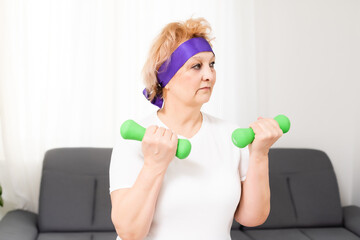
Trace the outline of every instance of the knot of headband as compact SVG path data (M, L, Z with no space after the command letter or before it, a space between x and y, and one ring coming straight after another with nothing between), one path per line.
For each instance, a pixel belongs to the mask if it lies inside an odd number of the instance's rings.
M157 79L161 87L164 88L176 73L186 62L190 58L200 52L207 52L205 51L213 52L211 47L207 40L201 37L193 38L188 40L183 43L177 48L175 50L171 55L169 59L162 64L158 70ZM163 100L162 96L156 95L154 99L150 102L160 108L161 108L163 104ZM143 94L149 101L149 94L146 89L143 90Z

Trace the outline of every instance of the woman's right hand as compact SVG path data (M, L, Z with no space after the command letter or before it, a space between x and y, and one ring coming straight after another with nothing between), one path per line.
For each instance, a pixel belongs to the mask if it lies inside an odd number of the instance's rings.
M172 130L161 127L156 126L152 125L147 128L144 136L142 140L142 150L144 157L144 166L148 167L155 170L161 171L165 171L170 163L174 157L176 153L178 140L177 136Z

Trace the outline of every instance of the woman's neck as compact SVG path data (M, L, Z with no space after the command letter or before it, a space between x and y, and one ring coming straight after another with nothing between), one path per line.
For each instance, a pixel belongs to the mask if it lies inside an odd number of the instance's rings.
M187 138L191 138L198 132L201 127L203 121L203 117L200 109L196 108L180 109L165 107L157 111L157 116L165 125L176 133Z

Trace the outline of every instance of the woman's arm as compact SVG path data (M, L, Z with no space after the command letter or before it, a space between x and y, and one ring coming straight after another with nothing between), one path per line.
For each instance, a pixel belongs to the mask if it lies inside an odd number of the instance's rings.
M111 204L112 202L111 218L117 233L123 240L138 240L145 238L149 231L153 218L158 197L164 178L167 169L170 163L175 156L178 140L177 135L169 129L153 125L148 127L142 140L142 150L144 157L144 164L135 182L131 188L114 191L111 194Z
M247 176L245 181L241 182L241 187L242 191L241 195L241 199L234 216L235 220L242 225L250 227L257 226L263 224L266 220L269 214L270 210L270 193L268 171L268 156L250 155L249 167L248 169Z
M258 120L250 125L255 134L255 138L252 144L249 145L249 166L247 172L247 176L245 181L241 183L241 190L242 190L240 202L236 210L234 217L236 221L245 226L252 227L263 224L266 220L270 212L270 197L268 153L270 148L283 134L277 122L273 119L268 118L266 119L260 117Z
M132 188L116 190L111 193L111 200L112 204L111 217L117 233L123 240L132 240L143 239L148 234L153 218L156 204L165 174L165 171L156 171L155 169L151 169L144 166L140 172Z

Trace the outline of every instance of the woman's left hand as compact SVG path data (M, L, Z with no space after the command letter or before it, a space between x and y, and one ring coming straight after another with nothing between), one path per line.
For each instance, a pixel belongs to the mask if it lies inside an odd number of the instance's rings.
M250 154L256 154L261 155L263 156L268 154L270 148L283 134L282 130L280 129L279 125L276 121L276 120L269 118L265 118L259 117L258 120L250 124L250 126L253 130L255 134L255 138L253 142L252 143L248 145Z

